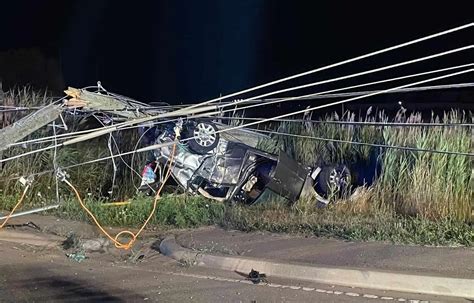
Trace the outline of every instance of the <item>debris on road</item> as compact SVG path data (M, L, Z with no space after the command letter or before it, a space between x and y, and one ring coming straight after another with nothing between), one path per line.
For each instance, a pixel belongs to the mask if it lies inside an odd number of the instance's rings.
M77 248L79 245L79 239L75 233L70 233L65 240L61 243L61 247L65 250L69 250L75 248Z
M80 246L84 251L89 252L105 252L109 245L109 242L104 238L100 238L96 239L92 239L83 241Z
M27 227L38 230L39 231L41 230L39 226L34 223L35 222L28 221L27 223L15 224L7 224L3 227L8 228L12 228L14 229L23 227Z
M253 269L251 269L251 271L247 274L237 271L234 272L244 277L248 280L255 284L264 283L268 283L267 277L266 274L260 272Z
M76 251L78 252L70 253L66 254L66 255L68 258L73 260L79 263L80 263L86 259L88 258L85 254L85 252L83 251Z
M254 284L258 284L262 282L267 283L268 283L267 279L266 274L262 273L259 272L253 269L252 269L248 276L248 279L254 283Z

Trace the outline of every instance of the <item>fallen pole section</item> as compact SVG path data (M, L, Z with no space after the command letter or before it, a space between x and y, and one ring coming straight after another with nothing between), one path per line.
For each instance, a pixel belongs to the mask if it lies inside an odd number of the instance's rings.
M7 149L10 145L26 137L35 131L46 125L51 122L57 119L62 112L63 108L61 104L50 104L10 125L0 130L0 142L3 142L0 146L0 151Z

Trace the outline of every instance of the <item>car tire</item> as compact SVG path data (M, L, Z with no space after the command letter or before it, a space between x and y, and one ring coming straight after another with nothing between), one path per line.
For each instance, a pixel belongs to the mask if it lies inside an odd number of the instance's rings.
M183 130L182 139L185 139L185 143L186 143L190 150L198 154L205 154L214 149L218 145L220 137L216 126L213 122L200 120L190 123L188 123Z
M331 165L322 167L321 171L316 178L314 187L317 193L323 197L327 198L332 195L336 195L338 197L343 197L348 195L351 187L351 173L348 167L344 165Z

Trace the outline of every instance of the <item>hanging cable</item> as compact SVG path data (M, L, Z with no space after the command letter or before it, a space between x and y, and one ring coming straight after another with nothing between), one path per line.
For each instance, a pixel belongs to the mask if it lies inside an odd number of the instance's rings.
M366 126L389 127L474 127L474 123L438 123L434 122L430 123L416 122L380 122L350 121L324 120L295 119L276 119L272 121L275 122L302 123L325 124L352 125L359 126ZM219 117L219 119L226 120L259 121L266 119L262 117L260 118L242 117Z
M96 128L74 132L59 134L55 136L50 136L22 141L16 142L7 147L11 147L15 146L35 143L33 144L39 144L48 142L52 142L56 140L67 140L79 137L79 135L96 131L103 129L101 126L100 128ZM171 120L153 122L154 125L170 122L176 121L179 119L169 119ZM124 130L134 129L142 126L138 125L126 127L119 129Z
M392 69L398 67L420 62L440 57L451 54L468 50L474 48L474 45L467 46L432 55L403 62L370 70L353 74L335 78L319 81L297 86L279 90L271 92L248 98L234 102L234 105L241 103L263 98L269 96L273 95L287 92L321 85L338 81L375 73L386 70ZM231 105L222 105L222 107L227 107Z
M287 81L326 70L336 67L348 64L354 62L398 49L442 36L466 29L474 26L474 22L472 22L467 24L440 32L393 46L376 51L332 64L305 72L294 75L267 83L243 90L216 98L208 100L199 104L200 105L204 105L219 101L256 90Z
M474 83L470 82L471 83L459 83L442 85L424 86L396 90L389 93L393 94L406 93L431 91L438 90L459 89L470 88L474 88ZM369 91L357 91L342 93L329 93L321 95L310 96L306 98L300 98L300 96L297 96L299 101L311 101L319 99L329 99L350 97L363 95L375 92L376 90ZM254 100L245 103L248 104L255 104L261 102L266 102L271 101L282 100L286 97L281 97L279 98L269 98Z
M53 149L56 147L62 147L71 144L73 144L69 142L65 142L57 144L56 144L42 148L23 153L23 154L16 155L8 158L0 159L0 163L7 162L7 161L16 159L29 155L49 150ZM99 133L100 131L105 129L106 131L100 134L103 135L107 134L112 131L130 129L140 127L140 125L136 125L126 128L119 128L108 131L110 129L107 127L98 130ZM169 120L153 122L153 124L157 125L158 124L166 123L178 120L179 119L169 119ZM74 143L85 141L99 136L95 135L88 138L86 138L82 137L82 140L78 140ZM132 153L133 152L128 152L130 153L123 153L120 155L124 155ZM54 141L54 136L51 136L52 140ZM76 138L71 140L79 139L78 138L80 137L76 137ZM88 135L87 133L86 136Z
M381 144L361 142L346 140L325 138L307 135L292 134L290 133L274 131L259 130L255 130L255 131L263 133L292 137L314 140L332 142L350 144L355 145L359 145L373 147L402 150L418 152L424 152L441 154L454 155L461 156L474 157L474 153L470 153L450 151L446 151L429 149L425 149L412 147L400 146Z
M460 75L472 72L474 71L474 69L465 70L449 74L428 79L395 87L365 95L342 100L318 106L312 107L305 109L265 119L227 128L223 130L216 131L216 133L227 131L235 130L276 120L300 114L308 113L314 111L318 109L324 108L336 105L346 103L365 98L377 95L401 88L409 87L419 85L425 83L439 80Z
M257 125L300 114L308 113L319 109L350 102L377 95L399 89L418 85L464 74L469 73L474 71L474 69L470 69L461 71L416 82L403 85L361 96L359 96L330 103L293 112L248 123L219 130L214 133L226 132L239 129L246 128L250 126ZM132 151L121 153L120 155L125 155L137 152L144 152L172 145L173 143L164 142L164 143L155 144ZM89 164L106 160L112 158L110 157L105 157L69 166L69 168ZM196 136L180 140L181 143L197 138ZM195 115L194 118L207 117L209 114L202 114L200 115ZM48 171L44 171L44 172L33 174L34 175L49 173ZM213 114L219 114L217 112ZM114 155L115 158L118 155ZM12 158L8 158L7 160Z
M132 157L130 165L125 160L123 157L117 142L113 136L110 136L113 134L110 134L109 140L112 139L116 148L118 153L117 155L125 165L126 166L131 170L132 183L136 190L138 189L133 182L133 174L134 174L141 178L142 177L140 173L139 173L132 167L133 163L133 158L134 154L133 152ZM114 159L115 158L113 153L111 149L111 147L109 147L110 151L112 157L111 158L113 162L114 168L114 172L116 169L116 167ZM93 115L102 125L104 125L97 116ZM156 192L148 183L147 185L153 192L154 193ZM113 185L115 182L115 176L114 174L113 181ZM139 140L141 139L143 135L142 135ZM134 148L136 149L137 144ZM157 124L161 124L159 123L154 123Z
M440 69L398 77L376 81L346 87L335 89L325 91L316 93L308 94L294 97L282 98L267 101L261 100L264 102L249 105L241 107L236 110L242 110L250 108L279 103L290 101L306 99L313 97L322 96L332 93L344 91L356 88L365 87L385 83L406 79L437 73L457 69L474 66L474 63L473 63L446 68ZM362 92L356 95L358 96L366 94L373 93L374 91L369 92ZM221 112L225 113L235 111L235 109L229 109ZM233 105L236 105L240 102L237 102ZM345 97L350 97L350 95Z
M211 102L208 101L189 106L185 108L153 116L135 119L117 124L113 126L106 127L100 130L62 143L64 145L68 145L73 144L110 133L123 127L165 118L170 118L192 114L197 115L203 112L208 112L207 114L212 114L208 111L214 110L217 114L220 112L215 110L220 108L216 106L204 106ZM399 63L392 65L379 68L368 71L353 74L341 77L315 82L299 86L276 91L246 99L236 101L232 103L221 105L221 108L235 105L275 94L314 86L351 78L393 68L428 60L463 51L474 48L474 45L471 45L454 49L428 56Z

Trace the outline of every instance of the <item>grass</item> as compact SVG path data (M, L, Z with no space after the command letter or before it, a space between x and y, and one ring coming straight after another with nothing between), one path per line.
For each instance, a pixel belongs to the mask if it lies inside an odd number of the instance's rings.
M179 195L168 194L163 196L159 201L157 205L156 214L150 221L150 226L169 226L177 228L189 228L207 225L211 225L221 221L225 212L225 206L221 203L213 202L199 196ZM140 227L150 214L153 205L151 197L139 195L130 200L131 204L120 206L104 205L105 200L98 200L91 197L85 197L83 198L86 205L101 223L106 226ZM48 212L64 219L69 219L83 221L92 221L80 205L76 197L71 196L60 203L60 208ZM2 209L12 209L18 200L19 195L0 195ZM47 203L39 204L31 200L31 194L29 194L21 208L22 210L47 205Z
M227 210L225 220L220 222L220 226L247 231L257 231L262 230L280 233L292 233L324 237L332 237L346 240L363 241L387 241L393 243L402 244L462 246L472 246L474 242L474 231L472 225L452 219L446 219L434 221L419 217L409 217L397 215L393 213L380 211L371 213L370 215L358 213L342 213L333 209L322 209L308 213L302 213L294 209L290 210L286 207L274 205L268 205L252 208L238 207Z
M263 231L336 238L345 240L360 241L384 241L399 244L430 245L441 246L474 246L474 225L451 219L443 219L435 221L420 217L401 216L392 212L377 210L366 211L356 206L344 203L334 205L328 208L302 211L301 205L297 204L292 207L279 203L270 203L252 207L246 207L238 206L230 207L218 202L210 201L198 196L178 195L165 195L159 201L155 215L150 222L148 228L193 228L212 225L217 225L227 229L235 229L248 232L257 231ZM94 213L103 226L116 226L134 228L139 228L147 218L152 208L152 198L139 196L133 199L131 204L126 206L105 206L101 200L85 199L87 206ZM93 223L76 199L71 198L64 201L58 209L48 212L62 218L89 222ZM14 196L1 196L1 200L4 208L11 209L18 197Z
M151 226L168 226L180 228L188 228L215 224L228 228L235 228L247 231L260 230L327 236L353 240L375 240L419 244L472 246L474 242L473 221L471 214L474 204L474 180L473 159L468 157L375 148L364 146L282 136L275 136L274 140L261 142L260 147L271 152L281 149L302 163L309 165L333 163L368 163L376 159L380 161L382 169L375 183L361 191L357 198L342 200L327 209L316 209L314 201L300 201L291 207L273 202L255 207L229 207L198 197L179 195L166 195L160 201L156 215L151 222ZM474 152L474 129L464 127L392 127L344 125L305 122L272 124L281 132L342 140L383 144L449 151ZM111 200L132 199L132 205L121 207L108 207L101 205L105 198L99 198L110 186L114 169L111 161L100 162L67 170L69 178L85 197L88 205L104 225L137 227L145 220L151 208L150 198L135 196L135 187L139 179L132 180L132 175L125 163L139 169L145 155L141 154L131 164L131 156L116 160L117 168L117 180ZM54 154L52 150L5 163L0 172L0 209L11 209L18 198L21 188L15 178L51 169ZM108 138L104 137L57 150L57 163L63 167L109 155ZM38 176L21 209L50 205L55 199L56 181L52 173ZM52 212L61 217L80 220L89 220L67 187L59 184L59 192L62 199L61 208ZM47 95L25 89L7 93L6 105L37 106L51 101ZM110 140L114 152L132 150L138 137L135 131L113 134L117 144ZM352 112L340 117L333 115L325 118L331 121L390 121L383 112L369 113L364 116L356 117ZM431 121L451 123L474 122L474 114L451 111L440 117L432 117ZM421 116L415 113L410 115L400 112L393 120L397 122L421 122ZM95 126L74 117L66 117L68 126L77 129ZM12 148L2 153L4 157L47 145L39 144L34 146ZM4 127L20 118L21 113L1 115L1 121ZM52 133L51 127L46 127L29 136L35 139Z
M157 205L156 215L151 219L150 224L156 226L171 226L177 228L190 228L213 224L221 219L224 213L224 207L222 204L208 201L201 197L197 196L192 197L184 195L167 195L162 197ZM91 211L97 215L97 219L103 224L109 226L117 226L140 227L149 215L152 209L152 198L139 196L131 200L131 204L124 206L104 206L103 201L87 199L86 204ZM89 220L88 216L83 210L75 199L68 199L55 214L63 218L86 221Z
M282 149L297 160L307 165L335 163L366 164L373 162L377 159L381 165L378 181L373 185L371 203L383 208L389 208L398 214L407 215L417 215L434 220L451 218L463 221L473 220L471 213L474 206L474 180L473 159L465 156L388 149L317 140L276 135L274 142L262 142L261 147L272 152ZM442 151L454 151L468 153L474 153L474 129L465 127L388 127L343 125L320 123L287 123L279 124L278 132L340 140L410 147ZM442 118L433 117L431 122L460 123L474 123L474 115L451 111L445 113ZM405 116L401 112L395 118L395 122L422 122L421 115L416 113ZM359 117L357 121L376 122L388 121L388 117L381 112L374 115L368 114L364 117ZM338 120L349 121L356 120L354 114L348 113L343 117L326 117L330 121Z

